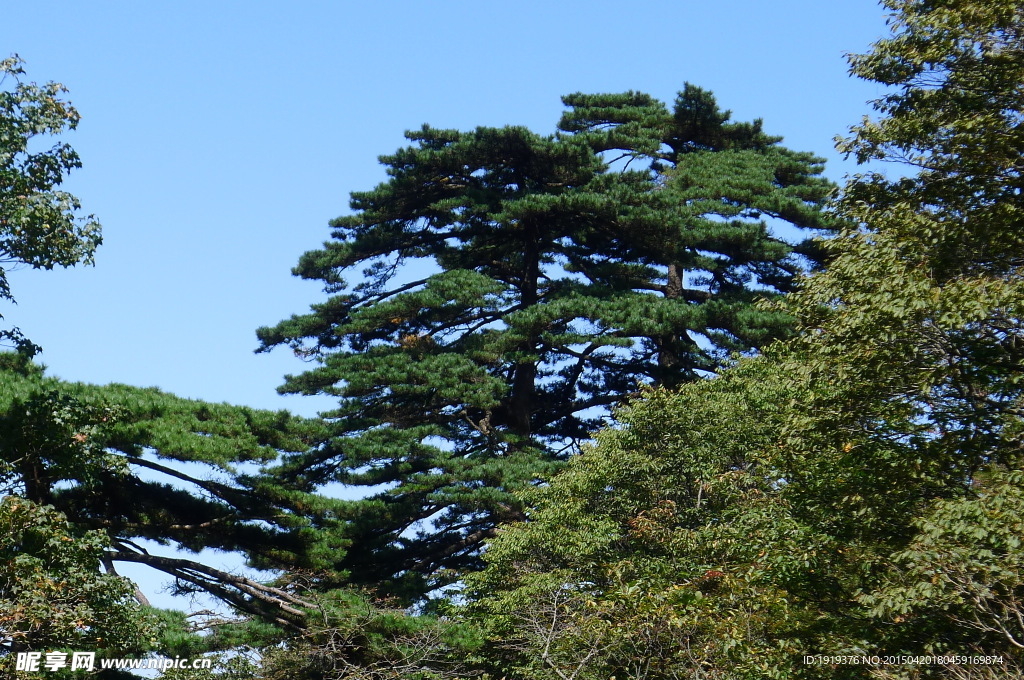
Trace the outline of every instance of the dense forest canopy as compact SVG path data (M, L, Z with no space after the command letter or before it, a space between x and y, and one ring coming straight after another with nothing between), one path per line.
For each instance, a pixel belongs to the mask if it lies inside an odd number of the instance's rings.
M151 388L71 383L48 376L31 358L37 347L14 328L1 331L14 350L0 357L0 671L14 677L76 677L70 670L29 670L24 653L95 651L101 659L149 654L215 658L212 670L166 670L166 680L520 679L533 680L828 678L920 679L1017 678L1024 672L1024 474L1022 387L1021 165L1024 64L1024 3L999 0L886 0L892 34L850 60L853 74L880 86L873 112L838 147L859 160L895 162L897 173L865 172L837 190L823 179L820 158L787 149L758 122L733 122L708 91L687 84L670 106L642 93L571 94L553 135L516 127L410 131L410 145L382 158L389 178L371 191L352 194L352 214L334 220L330 241L303 256L294 273L322 283L328 299L258 334L264 351L283 344L311 361L310 370L285 379L284 392L332 395L338 406L318 419L185 399ZM64 142L38 153L28 140L73 129L79 117L57 84L27 84L18 58L0 62L0 255L5 263L44 268L91 262L100 229L59 186L79 157ZM177 591L218 597L223 609L198 617L157 609L116 568L126 562L146 564L172 577ZM206 547L238 554L276 577L265 581L209 566L197 553ZM340 500L327 493L336 482L370 490L361 500ZM0 270L0 299L13 299ZM128 671L102 671L98 677L129 678Z

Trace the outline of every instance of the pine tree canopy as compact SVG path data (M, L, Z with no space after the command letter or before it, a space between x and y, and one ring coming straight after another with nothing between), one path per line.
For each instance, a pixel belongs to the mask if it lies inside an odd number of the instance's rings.
M334 548L316 542L325 536L309 531L307 515L323 516L333 501L299 493L287 494L268 484L260 469L272 464L283 451L300 452L318 438L318 423L275 412L183 399L157 390L118 385L99 386L64 382L43 376L40 367L25 363L21 354L0 354L0 495L14 495L61 512L76 533L99 532L108 539L103 558L109 572L117 561L143 564L172 576L180 592L206 591L245 612L285 623L302 620L295 600L285 591L210 567L186 554L209 548L245 554L252 565L263 569L309 567ZM145 540L177 548L177 555L165 556L148 551Z
M382 158L390 178L371 191L352 193L352 214L334 220L331 241L302 257L294 274L323 282L328 298L307 313L257 331L264 351L283 344L319 365L286 381L281 392L337 395L340 406L326 415L334 426L330 439L284 466L283 480L310 490L330 482L370 487L374 495L348 504L346 537L353 543L337 564L355 583L374 584L414 597L444 580L438 572L479 567L477 550L498 523L523 516L515 491L546 477L607 418L608 408L637 393L640 383L672 385L705 376L726 364L731 353L748 352L789 332L788 316L757 307L758 299L788 290L795 275L817 261L807 238L832 227L820 207L833 188L822 176L821 159L788 150L762 131L761 122L733 123L709 93L688 85L671 108L645 94L571 95L558 134L542 136L520 127L443 130L427 126L406 134L412 145Z

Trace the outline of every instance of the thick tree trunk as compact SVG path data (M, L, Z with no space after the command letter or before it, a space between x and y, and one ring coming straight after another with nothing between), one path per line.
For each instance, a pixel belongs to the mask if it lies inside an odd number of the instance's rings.
M532 431L532 415L535 399L535 390L537 374L537 366L534 360L519 362L514 369L508 408L510 430L524 441L528 439ZM520 290L522 308L527 309L537 304L539 300L538 285L540 277L540 268L539 255L534 228L528 231L529 240L524 250L523 278ZM529 339L523 343L522 352L533 353L536 349L537 339L535 331L530 333Z
M661 375L658 384L673 384L673 374L678 372L679 358L676 350L680 342L679 334L670 334L657 339L657 344L659 351L657 360ZM672 263L668 265L667 279L665 289L665 297L670 300L677 300L682 297L683 285L683 268L677 263Z

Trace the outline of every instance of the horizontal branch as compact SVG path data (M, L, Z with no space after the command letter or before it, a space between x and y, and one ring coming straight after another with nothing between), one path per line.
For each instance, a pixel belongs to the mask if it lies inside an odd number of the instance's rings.
M108 553L107 558L115 562L129 562L143 564L193 585L205 592L209 593L247 613L263 618L269 618L275 622L291 628L301 628L301 622L306 618L306 612L299 608L313 608L313 604L282 589L267 585L243 576L216 569L192 560L154 555L125 549L126 545L120 542L118 550Z

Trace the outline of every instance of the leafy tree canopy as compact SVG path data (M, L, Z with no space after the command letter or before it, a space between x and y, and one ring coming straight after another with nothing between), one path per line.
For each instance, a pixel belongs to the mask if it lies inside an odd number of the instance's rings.
M1024 94L1003 84L1024 76L1024 40L1019 3L971 2L892 2L894 36L878 43L871 53L852 58L854 74L892 86L892 91L875 104L883 118L863 123L842 146L864 158L875 156L894 161L909 160L918 171L909 177L890 179L876 173L856 178L845 190L841 208L864 227L847 231L829 244L836 254L827 272L812 278L791 300L805 332L797 343L801 359L794 367L809 381L843 381L847 387L844 404L820 402L807 405L817 421L816 430L847 437L856 432L873 431L877 440L904 447L903 466L919 458L917 476L940 487L930 493L961 492L980 470L993 466L1018 467L1023 459L1020 438L1023 299L1020 218L1022 211L1020 156Z
M7 275L7 267L21 265L49 269L93 262L93 251L101 243L100 226L92 216L81 217L79 199L59 188L67 173L82 164L78 155L67 143L58 143L46 150L36 150L39 139L77 128L80 114L61 96L67 91L60 83L51 82L44 85L22 82L23 62L16 56L0 60L0 300L14 301ZM14 329L0 331L0 337L28 350L39 350Z
M773 361L760 359L729 370L713 380L687 385L672 393L660 388L618 414L621 427L600 432L595 446L576 456L551 484L530 493L532 509L526 522L505 526L484 552L488 568L468 578L469 613L488 626L492 643L489 656L495 677L552 679L717 677L730 678L801 677L800 650L834 648L834 640L851 626L832 619L815 631L815 623L826 616L820 601L848 599L853 582L845 581L837 562L856 561L859 550L836 556L834 540L793 511L779 485L784 469L779 447L782 424L794 395Z
M0 564L4 565L0 578L0 668L7 677L16 677L15 661L17 652L96 651L100 657L128 655L146 650L155 631L154 623L134 599L130 582L112 575L99 573L107 541L102 531L81 532L51 507L44 507L14 496L0 498Z

